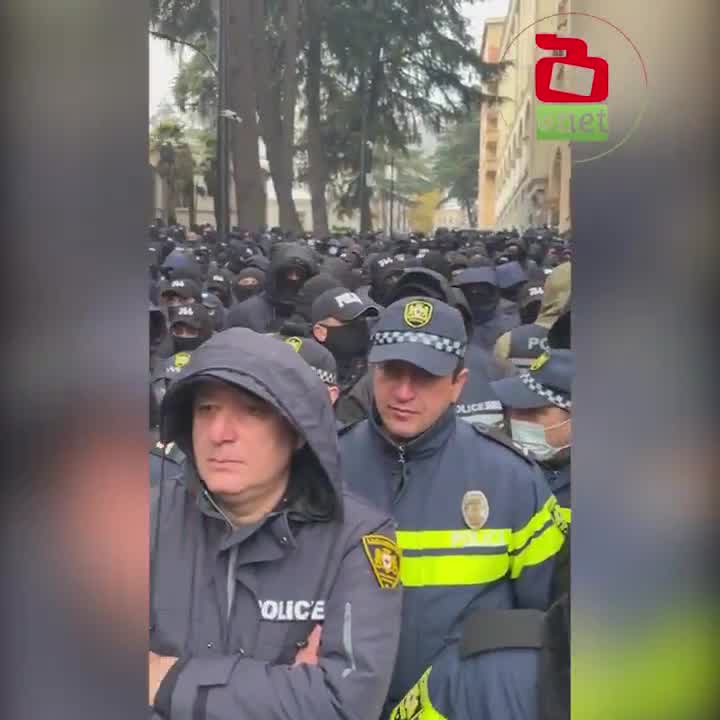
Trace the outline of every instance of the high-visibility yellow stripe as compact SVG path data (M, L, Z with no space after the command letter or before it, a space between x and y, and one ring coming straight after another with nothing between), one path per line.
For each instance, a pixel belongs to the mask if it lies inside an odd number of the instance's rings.
M572 521L572 512L570 508L562 507L562 505L559 509L566 522L571 523Z
M391 712L389 720L448 720L448 718L437 710L434 706L430 697L428 686L430 673L433 668L429 668L423 675L415 686L411 688L403 699Z
M512 537L510 545L510 550L518 550L527 544L533 536L540 531L547 523L553 519L551 513L552 509L557 503L556 497L551 496L542 508L536 514L532 516L528 523L520 530L512 533Z
M404 555L401 564L401 582L406 587L470 585L492 582L500 579L506 575L510 567L510 559L507 553L490 555L461 555L416 557Z
M404 550L449 549L475 547L505 547L509 545L511 534L510 529L486 529L480 530L458 529L456 530L427 530L417 531L397 530L396 535L397 545Z
M518 555L511 557L511 578L515 579L519 577L525 567L537 565L545 561L557 553L564 544L566 537L564 533L553 523L540 535L532 539Z

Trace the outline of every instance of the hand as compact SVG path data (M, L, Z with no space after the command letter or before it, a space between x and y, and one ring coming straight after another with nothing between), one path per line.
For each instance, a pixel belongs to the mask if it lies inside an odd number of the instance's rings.
M178 658L158 655L149 651L149 705L153 706L156 695L160 685L172 666L177 662Z
M316 625L307 639L307 644L298 651L293 667L296 667L302 664L314 665L318 665L318 656L322 630L322 626Z

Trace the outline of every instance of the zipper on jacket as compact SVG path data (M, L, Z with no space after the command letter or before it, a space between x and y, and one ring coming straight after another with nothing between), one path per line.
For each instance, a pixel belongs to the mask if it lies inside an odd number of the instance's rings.
M237 546L233 546L230 550L228 556L228 562L226 574L226 600L227 604L226 615L222 618L223 632L222 631L223 648L225 652L229 652L230 636L231 617L234 601L236 588L235 567L237 562L238 550ZM230 535L233 531L234 527L228 516L221 509L207 489L205 489L203 494L208 501L226 522Z
M398 460L400 467L400 481L394 498L396 502L401 495L405 487L406 475L405 476L406 468L405 446L399 445L397 446Z

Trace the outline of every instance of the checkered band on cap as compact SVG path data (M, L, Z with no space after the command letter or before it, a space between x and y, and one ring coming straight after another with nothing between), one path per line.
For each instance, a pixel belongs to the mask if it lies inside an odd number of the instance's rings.
M570 411L572 407L572 402L566 395L560 394L554 391L550 388L540 383L529 374L524 374L519 377L525 385L533 392L558 407L565 410Z
M414 343L421 344L439 351L454 355L460 358L464 357L466 350L466 344L461 341L448 338L438 335L430 333L411 331L383 331L375 333L372 337L373 344L378 345L389 345L401 343Z
M333 385L337 385L337 378L335 374L329 371L315 367L313 368L319 376L322 381L326 384Z

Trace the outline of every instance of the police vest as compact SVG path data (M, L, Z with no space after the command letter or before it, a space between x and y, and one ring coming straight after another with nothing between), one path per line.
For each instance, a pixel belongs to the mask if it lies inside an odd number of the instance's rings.
M511 331L510 339L509 358L516 367L523 370L528 368L534 360L549 349L547 342L548 330L540 325L534 324L519 326Z

